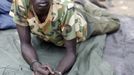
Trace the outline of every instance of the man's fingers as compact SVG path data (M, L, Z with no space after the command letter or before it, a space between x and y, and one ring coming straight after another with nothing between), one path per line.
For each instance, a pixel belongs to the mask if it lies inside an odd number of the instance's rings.
M34 72L34 75L42 75L37 72Z
M54 74L53 70L51 68L48 64L44 65L43 64L43 68L47 68L51 74Z
M36 73L35 71L33 75L37 75L37 71Z
M40 69L39 67L38 72L44 75L48 75L49 73L49 71L41 68Z
M50 66L48 65L46 65L47 69L49 70L51 74L55 74L54 73Z

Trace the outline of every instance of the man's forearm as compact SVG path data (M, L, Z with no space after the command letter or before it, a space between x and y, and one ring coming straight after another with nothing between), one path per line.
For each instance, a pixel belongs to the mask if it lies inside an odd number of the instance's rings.
M32 45L27 44L23 44L21 45L22 53L22 54L27 63L30 64L34 61L38 61L38 57L36 51L32 46Z
M70 70L74 63L76 59L76 55L75 54L71 52L67 52L58 65L56 69L58 71L62 73L63 73Z
M65 56L64 56L58 65L58 68L57 66L56 70L63 73L64 75L65 72L70 70L74 64L76 60L76 37L75 39L69 40L65 40L65 44L66 52Z

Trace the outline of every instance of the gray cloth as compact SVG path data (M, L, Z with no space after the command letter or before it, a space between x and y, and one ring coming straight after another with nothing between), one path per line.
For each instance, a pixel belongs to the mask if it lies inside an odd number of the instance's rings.
M90 34L104 34L102 35L94 36L87 40L78 44L77 45L77 57L76 61L74 65L68 74L69 75L114 75L113 72L112 68L110 65L110 64L103 60L104 50L105 43L106 37L105 33L111 32L118 29L119 25L119 20L114 17L112 17L112 15L105 12L105 11L98 8L87 1L86 3L84 9L87 11L84 11L83 11L82 15L85 12L85 17L88 16L87 18L86 18L89 24L91 24L92 28L89 29L92 29L92 33ZM2 67L6 67L7 68L2 68L0 73L5 73L2 75L11 75L15 74L24 75L31 75L32 73L29 68L29 67L23 59L21 54L19 41L18 36L16 30L8 30L6 31L1 31L0 40L1 41L0 44L0 53L1 57L0 58L2 61L0 61ZM33 35L32 41L33 47L35 47L38 53L39 58L42 63L49 63L54 69L58 63L63 56L65 52L64 53L65 49L63 47L61 48L49 43L45 43L45 42L39 39L38 39L34 36ZM6 44L6 48L5 46Z
M79 55L75 64L69 74L70 75L113 75L112 69L110 65L105 61L107 61L111 64L114 70L114 75L134 75L134 70L133 72L134 64L134 60L133 62L134 54L133 50L134 44L134 25L133 27L134 22L134 18L126 17L120 17L121 21L121 25L120 29L116 33L109 35L106 41L106 44L105 49L103 52L103 47L105 43L99 44L96 42L93 43L99 46L94 46L91 47L94 49L94 51L92 49L90 52L87 50L82 50L82 49L87 48L89 48L92 46L87 46L92 43L87 42L89 41L98 40L104 41L105 39L105 35L99 36L94 38L90 38L93 40L88 40L85 44L78 45L77 48L79 47L80 48L81 46L81 50L79 48L78 51L77 50L78 54ZM0 71L0 75L32 75L31 71L30 71L29 67L25 62L22 57L20 51L18 36L16 30L8 30L6 31L0 31ZM42 41L41 41L36 38L32 39L37 41L32 42L35 46L38 50L38 52L40 59L43 63L47 62L51 64L53 68L54 67L55 67L58 62L64 54L64 50L61 50L61 48L57 47L56 46L57 50L53 49L55 48L54 44L52 48L52 44L46 44ZM96 47L100 48L100 50L95 50L96 49ZM103 39L98 38L100 37L103 37ZM96 54L97 52L97 56L95 56ZM102 56L104 57L102 60ZM98 59L100 60L96 60L96 58ZM37 48L42 48L40 49ZM92 58L94 59L89 59Z
M111 66L106 62L102 59L103 53L103 48L105 44L105 41L106 35L102 35L94 37L93 37L86 41L77 45L77 54L78 56L76 62L71 70L68 74L69 75L113 75L113 71ZM3 41L1 42L0 43L0 63L0 75L32 75L32 73L29 68L29 67L23 59L21 55L19 44L19 41L18 36L16 30L9 30L5 31L0 31L0 41ZM47 63L51 64L53 68L57 65L59 61L63 56L65 52L64 48L58 47L52 44L43 42L42 40L38 39L37 38L33 36L33 45L37 50L40 60L43 63Z
M105 53L104 58L104 59L110 62L114 68L116 74L119 75L134 75L134 59L133 61L134 57L134 18L130 17L119 17L121 21L121 25L119 31L113 34L111 34L109 35L106 41L106 45L104 55Z
M22 75L31 75L31 73L28 69L29 66L26 64L21 55L20 49L18 41L17 33L16 30L9 30L5 31L0 31L0 75L19 75L17 74Z

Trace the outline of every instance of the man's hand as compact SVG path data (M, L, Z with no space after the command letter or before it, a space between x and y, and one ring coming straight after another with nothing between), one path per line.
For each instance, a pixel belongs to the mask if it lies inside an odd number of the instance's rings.
M36 63L33 65L34 75L45 75L54 74L54 73L51 68L48 64L44 65L43 65L39 63Z
M54 73L54 72L50 66L49 64L45 64L41 66L43 67L42 68L49 71L50 72L48 73L53 75Z

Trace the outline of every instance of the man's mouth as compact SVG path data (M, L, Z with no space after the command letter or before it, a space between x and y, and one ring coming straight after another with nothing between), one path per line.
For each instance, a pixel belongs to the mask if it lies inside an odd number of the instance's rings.
M44 3L40 3L39 2L38 7L45 7L50 3L46 2Z

